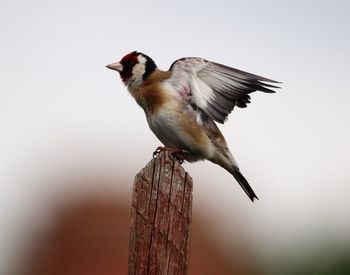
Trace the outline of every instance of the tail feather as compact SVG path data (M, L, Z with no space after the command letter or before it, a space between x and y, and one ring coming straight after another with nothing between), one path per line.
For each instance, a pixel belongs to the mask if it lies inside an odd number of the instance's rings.
M232 154L229 150L223 137L222 135L223 143L219 145L221 145L217 147L217 149L215 157L210 159L209 160L216 164L217 164L222 167L230 173L236 180L245 192L251 201L254 202L254 199L258 199L257 195L255 193L252 188L249 184L245 177L241 173L237 163L234 158ZM224 148L222 145L225 145ZM218 128L217 131L219 131Z
M259 200L257 196L251 187L246 179L237 168L232 171L230 171L231 173L237 181L248 196L253 203L255 198L256 199Z

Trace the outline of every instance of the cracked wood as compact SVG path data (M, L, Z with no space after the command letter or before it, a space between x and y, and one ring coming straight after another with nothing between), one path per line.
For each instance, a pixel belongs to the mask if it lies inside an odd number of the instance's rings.
M136 175L133 188L131 222L129 246L129 255L128 274L133 275L148 274L146 275L165 274L188 274L190 239L190 231L192 207L192 192L193 186L191 177L187 174L177 160L173 160L168 152L161 152L156 159L152 160Z

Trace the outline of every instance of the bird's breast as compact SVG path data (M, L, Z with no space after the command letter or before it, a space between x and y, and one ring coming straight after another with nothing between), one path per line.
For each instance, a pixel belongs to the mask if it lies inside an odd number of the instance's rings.
M159 82L153 85L148 85L139 90L135 93L132 93L139 105L144 109L149 127L157 137L165 146L182 149L190 151L201 151L205 155L211 155L213 150L211 142L204 130L197 121L197 116L195 112L181 97L172 86L166 83L159 83Z
M169 101L164 103L155 111L146 113L147 121L151 130L158 138L164 145L171 147L179 147L183 138L183 131L181 122L181 118L179 104L173 101Z
M182 149L208 157L212 155L214 149L212 144L204 129L197 123L195 115L180 102L174 101L167 102L155 113L146 115L149 126L152 131L165 146Z

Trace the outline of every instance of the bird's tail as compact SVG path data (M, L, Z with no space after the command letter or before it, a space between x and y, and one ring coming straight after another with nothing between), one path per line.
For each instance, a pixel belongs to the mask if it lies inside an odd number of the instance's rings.
M229 172L229 173L233 175L233 176L245 192L252 202L254 202L254 199L258 199L257 195L255 193L252 188L249 184L245 177L241 173L239 168L231 153L226 149L227 150L225 154L221 154L217 155L217 157L213 159L211 159L211 161L219 165Z
M234 168L229 170L229 171L234 177L239 184L245 192L252 202L254 202L254 198L258 200L258 198L251 186L250 186L248 182L237 167Z

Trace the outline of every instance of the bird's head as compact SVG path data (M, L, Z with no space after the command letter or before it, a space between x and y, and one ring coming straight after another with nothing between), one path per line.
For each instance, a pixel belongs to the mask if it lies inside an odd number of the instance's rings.
M135 51L126 55L122 58L120 62L111 63L105 67L119 72L121 78L123 82L126 86L132 85L133 86L137 86L141 84L157 67L152 59L146 55L139 52Z

